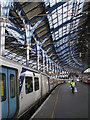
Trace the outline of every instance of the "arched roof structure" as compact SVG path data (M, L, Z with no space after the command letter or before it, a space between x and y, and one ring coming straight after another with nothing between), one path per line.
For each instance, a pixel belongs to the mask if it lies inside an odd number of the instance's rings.
M44 50L46 56L47 54L51 60L56 64L57 64L62 67L60 68L66 69L70 68L69 71L72 67L73 70L83 71L87 68L90 67L90 60L89 62L90 54L90 6L90 2L85 2L85 0L71 0L67 1L63 0L39 0L31 2L30 0L25 0L25 3L23 0L19 0L14 2L10 9L9 14L7 21L5 35L6 40L5 43L5 52L4 56L18 62L24 61L22 62L23 64L26 62L27 38L28 40L28 44L30 44L29 54L30 64L33 68L37 63L37 44L39 44L40 50L40 62L42 65L43 61L42 54L43 54L42 50Z

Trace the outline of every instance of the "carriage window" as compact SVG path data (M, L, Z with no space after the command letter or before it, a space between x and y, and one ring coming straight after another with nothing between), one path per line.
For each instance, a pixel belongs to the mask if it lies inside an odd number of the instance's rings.
M35 87L35 91L38 90L39 90L39 78L38 77L34 77L34 79L35 85L34 83Z
M32 77L26 77L25 80L25 88L26 94L33 92L33 82Z
M15 97L15 77L12 73L10 76L10 96L11 98Z
M0 73L1 85L1 101L5 101L6 99L6 76L3 72L1 75ZM1 79L1 77L2 77L2 78Z

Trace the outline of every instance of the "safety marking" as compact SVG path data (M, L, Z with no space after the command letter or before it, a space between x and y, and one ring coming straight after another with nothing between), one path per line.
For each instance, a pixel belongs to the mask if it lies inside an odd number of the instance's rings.
M49 99L51 96L54 91L55 93L55 91L57 87L52 91L52 92L41 105L37 110L31 117L29 120L31 120L36 116L46 103Z
M37 110L31 117L29 120L31 120L36 116L46 103L49 99L51 97L51 93L47 98Z
M60 87L60 85L58 91L56 98L53 111L52 114L51 119L53 119L56 107L58 99Z

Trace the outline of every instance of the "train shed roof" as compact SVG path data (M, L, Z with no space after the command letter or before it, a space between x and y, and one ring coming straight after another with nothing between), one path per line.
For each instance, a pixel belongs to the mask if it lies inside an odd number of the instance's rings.
M19 61L23 60L23 64L25 62L26 54L26 32L25 34L26 29L26 25L30 24L31 26L31 31L32 29L33 33L31 36L31 40L30 55L31 65L33 61L37 61L37 53L36 55L37 47L36 45L38 41L39 42L42 49L46 51L47 55L56 63L64 67L72 67L79 70L83 71L84 70L88 67L90 67L90 63L89 59L90 55L90 8L90 2L86 2L83 0L71 0L67 1L57 0L40 0L36 2L36 1L31 2L27 0L24 2L19 0L18 2L14 2L13 6L10 8L9 17L6 27L6 42L5 47L6 51L5 56L10 57L15 60ZM42 50L41 53L40 61L42 64Z

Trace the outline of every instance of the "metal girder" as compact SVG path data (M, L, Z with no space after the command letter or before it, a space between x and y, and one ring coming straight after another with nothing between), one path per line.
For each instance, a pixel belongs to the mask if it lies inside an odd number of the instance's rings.
M66 54L70 52L68 51L67 51L62 54L58 56L61 57Z
M63 43L59 46L55 48L56 50L60 48L62 46L68 43L68 42L72 42L74 40L68 40L64 43ZM49 44L45 47L42 47L45 49L49 47L49 46L53 46L53 44ZM53 52L53 50L50 51ZM54 42L54 41L53 40L53 42Z
M12 51L5 50L5 55L3 55L7 57L12 56L12 59L14 60L17 59L15 60L21 59L25 61L25 58L16 54L11 52Z
M43 45L48 39L51 35L48 35L43 41L41 44L42 47Z
M44 29L41 31L36 34L38 35L42 34L48 30L46 29L48 28Z
M67 53L64 57L60 57L61 60L66 60L66 58L70 58L69 54L70 56L70 52L68 55Z
M52 42L56 43L57 42L70 35L75 34L75 33L81 31L76 29L78 28L74 29L72 33L68 32L70 33L66 34L58 39ZM75 32L75 30L76 30L76 31Z
M60 2L58 3L57 3L48 9L46 9L47 14L49 14L60 6L64 4L65 3L67 2Z
M72 18L69 20L68 20L57 27L52 30L51 29L51 34L55 33L57 31L62 27L68 24L69 23L70 23L76 20L84 17L88 15L86 15L78 17L77 16L82 15L81 13L76 16L76 17L78 18L72 19Z
M76 59L71 59L75 62L72 64L76 64L75 65L80 67L84 67L81 63L81 65L74 60Z
M9 21L10 22L6 24L6 30L7 30L9 34L13 35L13 37L17 39L18 42L24 45L25 43L25 41L24 34L17 29L14 25L12 25L14 24Z
M26 16L26 17L23 18L28 22L28 19L26 15L25 12L24 12L22 7L19 2L15 2L15 3L19 8L22 12L23 16Z
M8 27L8 28L13 30L17 32L19 33L17 34L23 35L23 33L19 31L16 27L12 26L11 26L7 24L6 27Z
M11 35L9 35L5 33L5 37L12 37L13 39L13 36Z
M48 35L48 37L43 40L43 42L40 45L43 46L44 43L48 40L49 37L51 36L51 34L58 30L58 29L60 29L60 26L59 27L57 27L57 29L56 28L52 30L51 29L52 33L49 33L49 36L48 33L43 36L42 35L40 39L42 39L44 36ZM47 11L47 14L50 14L54 10L60 6L61 3L60 2L58 3L56 5L48 9ZM54 41L55 44L56 42L60 41L62 39L72 34L74 34L75 33L75 31L74 32L70 34L70 33L63 36L56 41ZM43 47L45 49L49 47L49 49L47 51L49 51L49 53L53 53L54 52L54 50L53 51L51 50L50 52L49 50L51 49L52 46L53 46L53 44L49 44L49 45L47 45L47 46ZM64 54L68 53L68 51L65 52L65 49L63 49L60 51L59 52L62 52L64 50L65 53L62 54L61 55L59 55L59 57L62 57ZM60 46L55 48L56 51L57 51L58 54L58 48L66 44L67 42L63 43L62 45L59 46ZM33 30L32 30L32 34L34 34L35 30L38 25L37 23L35 24L36 26L35 28L33 28ZM63 26L69 23L71 23L72 21L68 21L68 23L63 24ZM71 42L72 40L69 39L68 41ZM35 19L35 17L32 19L33 20ZM64 59L65 58L65 56L62 59ZM40 21L38 21L38 24ZM74 38L74 35L72 39ZM80 18L78 18L79 20ZM46 15L44 17L46 16ZM63 3L64 4L64 3ZM36 16L37 17L37 16ZM77 18L76 18L77 19ZM74 19L75 20L75 19ZM37 24L37 25L36 24ZM39 30L39 29L38 29ZM36 31L37 31L37 30ZM31 36L31 35L30 35ZM72 37L72 36L71 37ZM50 46L50 47L49 47ZM66 48L67 49L67 48Z
M48 32L46 33L40 37L39 38L40 40L44 40L42 39L46 36L50 36L50 32Z
M0 2L0 14L1 18L0 25L0 55L4 55L5 45L5 33L6 23L5 18L9 16L9 11L11 6L13 2L13 0L8 0L7 2L3 0L1 1Z
M16 24L15 19L16 18L9 18L9 22L14 24L15 27L19 29L20 29L20 25L18 24ZM13 15L13 17L14 17L14 16Z
M50 57L55 57L56 56L57 58L57 55L52 53L51 52Z
M74 61L73 60L69 60L69 62L67 61L62 61L64 64L69 66L73 67Z
M45 24L41 26L35 30L36 32L40 31L43 27L46 27L46 24Z
M63 58L59 58L61 59L61 62L64 61L71 59L69 58L71 57L67 55Z
M69 40L66 42L57 47L56 46L56 50L57 50L64 45L68 43L73 42L73 38L70 40Z
M51 54L55 53L55 50L54 49L52 50L51 50L47 53L50 54L53 53Z
M5 17L9 16L9 12L10 8L13 3L13 0L10 0L6 1L2 0L1 2L0 0L1 9L0 7L1 11L1 17Z
M57 57L55 54L53 58L53 54L52 56L49 57L52 57L53 62Z
M75 19L71 20L73 19L67 21L56 28L52 30L52 31L50 34L48 33L45 34L38 39L43 39L43 37L47 35L49 36L47 38L52 34L53 34L54 31L55 32L62 27L67 24L77 19L79 19L84 16L80 16L82 17L79 17ZM70 32L67 34L58 39L59 40L57 40L53 42L57 42L65 37L70 36L68 35L73 34L79 31L73 31L75 32L71 33ZM44 44L45 43L47 39L45 39L46 40L42 43ZM79 16L81 14L80 12ZM49 34L50 35L48 35L48 34ZM48 46L49 46L49 45L48 44ZM44 47L44 49L45 49L45 48Z
M65 48L58 52L56 53L59 54L63 51L69 48L69 46ZM50 51L53 53L54 53L54 51ZM49 52L49 54L50 54L50 53Z
M52 47L49 47L46 52L48 53L49 51Z
M43 47L43 49L47 49L50 45L51 48L53 46L53 42L52 44L48 44L47 46Z
M27 1L27 4L25 1L22 5L22 8L26 7L28 5L32 3Z
M71 34L73 34L76 33L77 31L75 31L72 33ZM67 37L68 35L70 35L70 34L66 34L66 36L63 37ZM54 50L52 50L50 52L54 51ZM61 46L64 45L63 43ZM75 19L75 22L77 18ZM73 39L75 36L73 36ZM68 41L71 42L71 40ZM50 45L47 45L47 47ZM60 39L57 41L58 42ZM69 21L72 22L72 21ZM60 46L58 47L59 48ZM55 48L56 51L56 48ZM80 19L80 17L79 18ZM75 16L76 17L76 16ZM55 29L54 29L55 30ZM55 31L54 31L55 32ZM62 39L62 38L61 38ZM56 42L56 41L55 41ZM66 43L65 44L66 44ZM51 44L50 44L51 45ZM73 45L74 46L74 45Z
M43 21L46 16L44 16L32 27L32 31L31 32L33 33L39 24Z
M31 38L35 30L39 24L43 21L46 16L43 16L32 28L31 25L30 21L26 27L26 36L28 36L28 40L27 43L28 45L30 41L31 44Z
M53 20L57 18L58 17L54 18ZM69 16L64 17L67 18ZM57 23L56 21L55 25ZM66 12L68 12L67 10ZM67 6L67 5L66 4L66 6ZM65 6L64 5L64 7L65 7ZM81 8L80 7L80 9L81 9ZM73 11L72 10L72 12L73 12ZM63 19L64 19L64 18L63 17ZM54 25L54 24L53 23L53 25Z
M36 6L32 9L31 9L25 13L27 14L38 8L41 4L39 4Z

